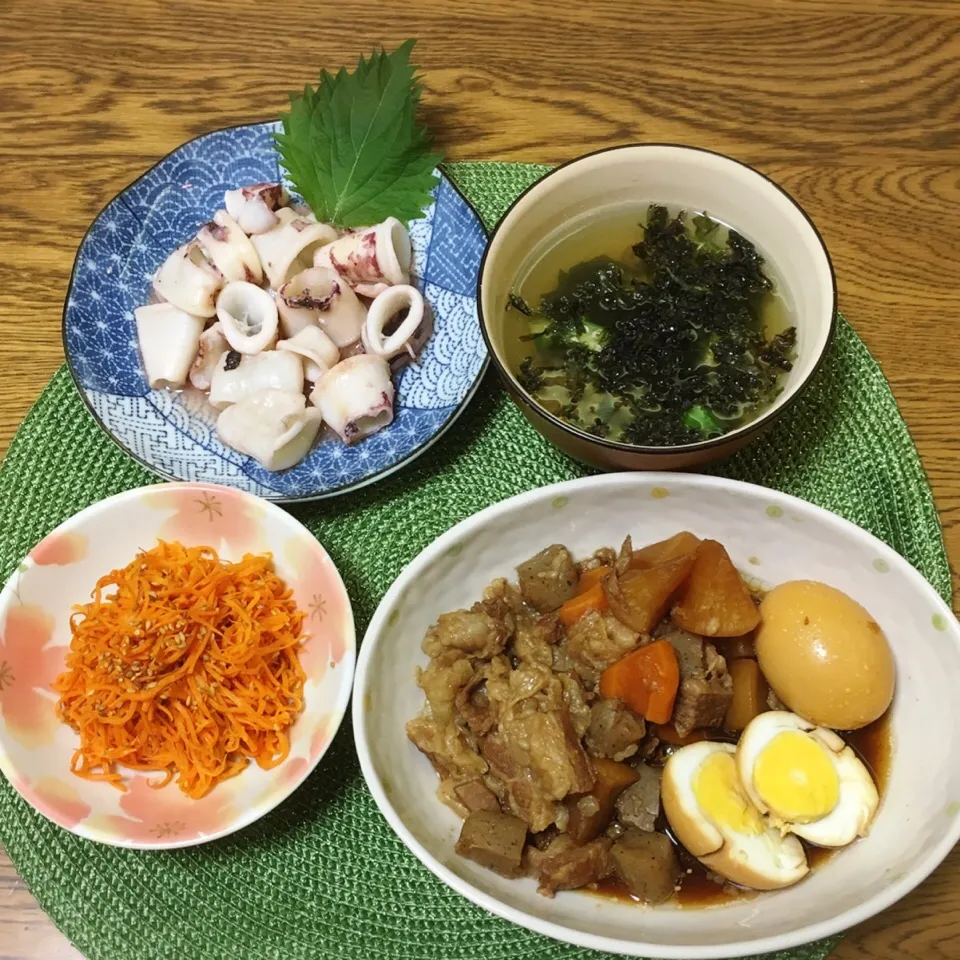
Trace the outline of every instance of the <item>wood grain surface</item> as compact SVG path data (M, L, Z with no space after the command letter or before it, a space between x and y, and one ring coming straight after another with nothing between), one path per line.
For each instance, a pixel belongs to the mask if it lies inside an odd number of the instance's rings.
M839 278L841 307L883 365L922 455L933 486L954 568L960 561L960 7L957 0L595 0L414 0L335 4L291 0L275 5L246 0L86 0L0 0L0 197L0 450L61 361L60 312L74 253L87 225L106 202L156 160L191 136L228 124L271 118L285 104L287 91L314 80L320 67L351 63L368 48L418 36L426 118L449 158L558 162L597 148L642 139L707 146L753 164L785 186L815 219L829 246ZM958 960L960 956L960 854L956 851L932 877L897 906L849 933L834 960ZM58 960L80 956L52 926L0 850L0 960Z

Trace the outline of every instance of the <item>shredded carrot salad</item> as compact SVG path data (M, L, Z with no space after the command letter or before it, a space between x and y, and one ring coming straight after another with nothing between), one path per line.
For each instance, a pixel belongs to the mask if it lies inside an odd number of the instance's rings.
M221 561L214 549L161 542L153 549L141 552L126 566L99 579L89 603L76 607L71 620L72 640L66 670L53 685L60 694L57 715L81 736L70 769L84 779L105 781L125 790L118 766L166 774L153 786L161 787L176 777L180 789L193 798L203 797L215 784L239 774L252 758L265 770L280 764L290 752L288 731L302 709L305 674L298 659L304 618L292 598L292 593L274 571L270 555L246 555L237 564Z

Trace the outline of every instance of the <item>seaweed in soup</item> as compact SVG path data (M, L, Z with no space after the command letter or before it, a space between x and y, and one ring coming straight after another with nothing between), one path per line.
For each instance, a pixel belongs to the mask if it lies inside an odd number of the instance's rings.
M552 413L597 436L642 445L677 445L721 435L752 419L777 396L795 357L796 329L791 327L769 337L764 324L764 307L775 290L760 253L748 239L705 215L671 214L663 205L651 205L631 257L621 262L607 255L586 260L560 274L556 287L541 297L536 312L515 293L509 300L527 332L521 338L534 346L533 355L520 362L519 384Z

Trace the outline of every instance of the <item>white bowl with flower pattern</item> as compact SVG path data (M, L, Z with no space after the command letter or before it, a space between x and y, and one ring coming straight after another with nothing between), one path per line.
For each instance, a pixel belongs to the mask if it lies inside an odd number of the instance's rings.
M627 955L692 960L750 955L794 947L842 931L895 903L934 870L960 837L960 718L954 701L960 676L960 625L929 583L891 548L849 522L801 500L760 487L715 477L652 473L597 476L546 487L503 501L456 525L410 563L382 600L365 636L358 663L353 706L354 731L364 776L383 815L407 847L446 884L487 910L536 931L580 946ZM893 749L887 786L870 836L841 852L793 888L704 909L648 908L569 891L549 900L537 894L534 880L507 880L453 853L461 821L434 797L438 778L426 758L405 738L404 725L424 704L413 671L427 662L419 641L440 613L472 605L492 578L514 575L516 565L550 543L564 543L579 557L604 544L617 545L628 532L638 545L662 539L683 529L722 541L739 567L765 586L800 578L820 579L846 592L868 608L889 636L897 662L897 690L892 708Z
M147 849L193 846L231 833L262 817L294 791L320 762L340 724L350 696L355 658L354 620L348 595L334 563L310 532L281 508L241 491L210 484L163 484L128 491L94 504L65 522L35 546L0 592L0 771L38 812L77 835L111 845ZM305 640L299 657L307 675L304 691L305 709L292 728L289 757L276 767L265 771L253 763L239 775L216 786L203 799L190 799L172 783L159 790L148 786L158 776L130 770L125 794L107 783L86 781L70 773L70 760L80 738L57 718L51 684L64 669L71 636L69 621L73 606L88 601L98 578L128 563L141 548L150 549L159 539L215 548L222 559L236 561L246 553L272 552L275 568L306 615Z

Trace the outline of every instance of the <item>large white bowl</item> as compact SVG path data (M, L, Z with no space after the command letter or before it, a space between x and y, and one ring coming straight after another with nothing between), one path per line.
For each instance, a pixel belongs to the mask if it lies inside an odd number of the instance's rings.
M922 881L943 859L960 836L960 715L955 704L960 682L960 624L924 578L892 549L852 524L806 502L759 487L718 478L671 474L621 474L586 478L533 491L499 503L457 525L420 554L393 584L374 615L360 652L353 704L354 731L363 772L380 810L409 849L445 883L485 909L530 929L577 945L629 955L689 959L739 956L793 947L843 930L890 906ZM419 642L439 613L471 605L495 576L513 576L515 565L548 544L562 542L581 557L602 544L617 545L628 532L640 544L661 539L683 528L723 542L738 565L768 586L793 578L817 578L844 590L867 607L889 636L897 661L897 691L892 708L893 756L881 810L870 836L836 856L795 888L707 909L645 908L574 892L547 899L537 894L533 880L508 881L453 853L461 821L435 798L437 777L426 758L405 738L404 723L421 709L423 697L414 680L414 668L427 662Z

